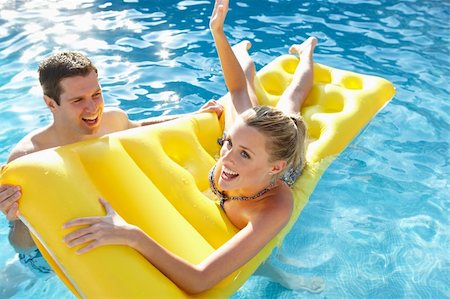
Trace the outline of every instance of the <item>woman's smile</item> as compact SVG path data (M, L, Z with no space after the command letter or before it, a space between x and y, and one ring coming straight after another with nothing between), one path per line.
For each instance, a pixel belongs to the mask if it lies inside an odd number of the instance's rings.
M224 166L222 166L221 178L226 181L230 181L238 177L239 175L238 173L232 170L227 168Z

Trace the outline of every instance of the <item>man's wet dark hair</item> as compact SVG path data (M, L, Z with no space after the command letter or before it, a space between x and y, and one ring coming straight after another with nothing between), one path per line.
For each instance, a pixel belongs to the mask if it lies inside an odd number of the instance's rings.
M69 51L70 52L63 52L57 53L47 58L40 63L38 71L39 73L39 79L44 95L45 95L51 98L60 106L60 96L63 91L60 85L61 80L65 78L77 76L86 76L94 70L97 74L97 69L87 57L81 53Z

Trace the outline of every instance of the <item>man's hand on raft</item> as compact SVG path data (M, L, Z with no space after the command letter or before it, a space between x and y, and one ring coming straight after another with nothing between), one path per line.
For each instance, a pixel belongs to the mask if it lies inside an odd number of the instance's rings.
M10 221L14 221L18 220L19 211L18 210L18 201L21 195L20 187L11 185L0 185L0 211L5 214L6 218Z

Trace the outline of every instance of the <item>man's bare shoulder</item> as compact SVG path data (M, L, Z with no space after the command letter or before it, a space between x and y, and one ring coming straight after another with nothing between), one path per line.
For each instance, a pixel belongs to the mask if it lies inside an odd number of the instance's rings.
M129 120L128 115L125 111L119 108L115 107L109 107L104 109L103 116L103 126L105 130L110 132L103 132L106 133L113 132L128 129L135 126L132 124L134 123Z
M114 117L115 116L125 117L128 118L127 113L123 110L117 107L109 107L105 108L103 113L105 117L106 115Z
M8 162L10 162L20 157L42 150L52 147L53 145L45 141L46 137L49 127L45 127L43 128L37 129L31 132L21 139L14 147L9 155Z

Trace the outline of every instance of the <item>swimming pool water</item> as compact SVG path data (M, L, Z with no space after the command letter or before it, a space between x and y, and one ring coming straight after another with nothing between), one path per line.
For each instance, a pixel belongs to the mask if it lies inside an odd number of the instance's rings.
M240 298L450 298L449 151L450 3L446 1L390 0L349 1L345 0L312 1L286 0L232 1L226 28L232 43L247 39L253 41L252 56L259 68L288 50L290 44L300 42L310 35L316 35L320 41L314 56L317 62L339 68L383 77L393 82L397 90L396 96L329 168L319 183L309 202L279 251L270 258L269 262L289 273L285 280L292 288L285 288L265 277L253 276L233 297ZM83 51L93 60L99 69L106 105L123 107L134 120L163 114L195 111L210 98L218 99L226 90L208 26L211 1L194 0L178 1L106 1L90 0L74 1L0 0L0 163L5 163L10 150L26 133L49 122L50 116L42 101L36 73L38 62L53 51L66 49ZM0 298L73 298L55 276L35 277L20 265L7 240L7 221L0 217ZM314 278L324 282L322 292L313 293L300 288L301 283Z

